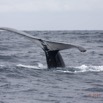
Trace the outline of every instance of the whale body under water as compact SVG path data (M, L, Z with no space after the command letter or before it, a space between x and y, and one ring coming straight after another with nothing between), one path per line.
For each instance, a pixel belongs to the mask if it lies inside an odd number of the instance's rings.
M4 27L0 27L0 30L5 30L10 32L14 32L14 33L25 37L31 40L36 43L39 47L41 47L44 52L46 56L46 59L48 68L54 68L61 67L65 67L65 64L60 53L61 50L75 48L79 50L81 52L86 52L86 49L80 46L78 46L70 44L61 43L48 41L38 38L35 37L29 34L22 31L17 30L12 28Z

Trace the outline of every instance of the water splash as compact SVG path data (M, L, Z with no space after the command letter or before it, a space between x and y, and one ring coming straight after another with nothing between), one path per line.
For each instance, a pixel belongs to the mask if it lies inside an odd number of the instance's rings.
M98 66L88 65L90 66L84 65L80 65L82 66L72 67L68 67L67 70L62 71L64 70L58 70L65 73L78 73L91 72L99 72L103 71L103 66Z
M103 66L98 66L88 65L90 66L84 65L80 65L82 66L72 67L68 67L64 69L59 68L57 69L56 70L57 72L70 73L78 73L91 72L102 72L103 70ZM54 71L55 71L55 70L54 70Z
M18 64L17 67L21 67L34 69L43 69L47 67L43 65L44 64L38 63L38 65L28 65Z
M74 66L70 67L64 68L57 68L53 69L55 68L51 69L49 69L55 72L59 72L68 73L77 73L90 72L102 72L103 70L103 66L98 66L88 65L90 66L85 65L81 65L81 66L72 67ZM38 65L28 65L20 64L13 66L14 67L24 68L37 69L46 69L48 68L44 65L40 63L36 64ZM6 65L0 65L0 67L1 69L6 68L12 68L12 67L11 65L10 67Z
M93 72L98 72L103 71L103 66L96 66L88 65L90 66L84 65L80 65L82 66L74 67L80 71L78 72L90 72L88 71Z

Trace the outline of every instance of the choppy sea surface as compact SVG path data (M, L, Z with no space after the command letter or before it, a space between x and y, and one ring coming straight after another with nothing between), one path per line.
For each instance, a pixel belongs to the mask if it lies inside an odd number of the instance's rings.
M74 44L82 46L88 51L84 53L82 53L75 49L73 49L61 51L61 54L65 62L66 66L66 68L47 69L46 58L45 60L45 55L41 48L38 47L34 42L29 40L14 33L12 33L5 31L0 31L0 103L103 103L103 31L82 31L76 30L78 31L24 31L36 37L38 37L47 40L66 43Z

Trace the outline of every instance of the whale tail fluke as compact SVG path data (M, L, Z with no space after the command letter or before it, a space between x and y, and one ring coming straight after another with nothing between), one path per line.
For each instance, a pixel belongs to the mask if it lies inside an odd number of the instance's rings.
M17 30L12 28L4 27L0 27L0 30L5 30L11 32L13 32L20 35L25 37L29 39L35 41L33 42L37 42L35 43L40 46L43 50L45 46L49 49L48 50L52 51L51 50L53 51L56 50L61 50L75 48L82 52L85 52L86 50L86 49L80 46L73 45L69 44L61 43L48 41L38 38L35 37L29 34L22 31Z
M85 52L86 50L86 49L80 46L73 45L69 44L61 43L48 41L38 38L35 37L29 34L22 31L17 30L12 28L2 27L0 27L0 30L5 30L11 32L13 32L17 34L25 37L31 40L41 47L44 51L46 56L48 68L64 67L65 67L64 61L63 60L59 52L61 50L75 48L79 50L81 52Z

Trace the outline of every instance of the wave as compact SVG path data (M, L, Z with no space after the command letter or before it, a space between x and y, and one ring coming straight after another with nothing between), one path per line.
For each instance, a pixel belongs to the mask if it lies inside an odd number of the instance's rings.
M103 70L103 66L98 66L88 65L90 66L85 65L81 65L81 66L72 67L74 66L70 67L64 68L55 68L57 69L54 68L49 70L57 72L70 73L77 73L90 72L102 72ZM5 65L0 65L0 69L4 70L2 69L4 68L5 69L6 68L11 69L12 68L12 71L14 67L16 68L20 68L18 69L23 68L27 68L28 69L29 67L29 71L30 70L34 69L32 70L37 69L35 70L40 69L38 70L42 69L40 70L44 69L47 69L47 67L40 63L37 64L39 65L33 65L35 66L31 65L26 65L20 64L16 65L12 67L10 66L10 67Z
M54 69L56 68L50 69L51 70L60 72L69 73L78 73L82 72L80 73L85 72L99 72L103 71L103 66L98 66L88 65L90 66L85 65L81 65L81 66L72 67L68 67L64 69L62 68L58 68ZM40 63L38 63L38 66L25 65L19 64L16 66L21 67L34 69L47 69L47 67Z
M66 68L69 69L62 72L69 73L77 73L90 72L99 72L103 71L103 66L98 66L88 65L90 66L85 65L81 65L81 66L74 67L70 67Z
M47 68L47 67L40 63L38 63L37 67L36 65L32 66L34 65L27 65L19 64L15 66L20 67L35 69L42 69Z
M98 71L103 71L103 66L95 66L89 65L91 66L81 65L83 66L75 67L81 70L83 72L89 71L93 71L96 72L94 71L100 72Z

